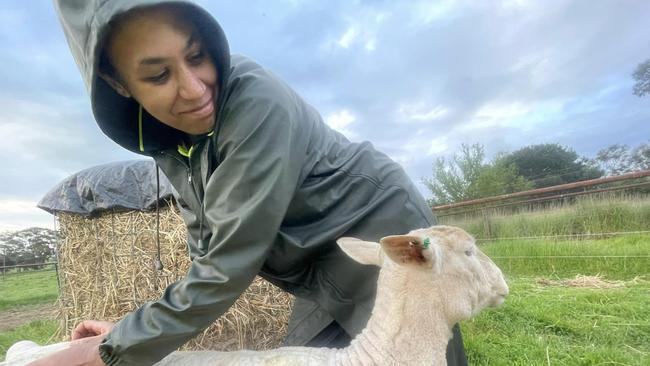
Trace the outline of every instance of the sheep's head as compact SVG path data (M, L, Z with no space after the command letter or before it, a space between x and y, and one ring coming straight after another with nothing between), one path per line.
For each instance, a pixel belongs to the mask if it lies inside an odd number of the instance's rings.
M453 311L458 320L468 318L489 306L500 306L508 293L508 287L499 268L476 246L474 238L460 228L448 226L434 226L429 228L415 230L405 235L395 235L382 238L379 243L368 242L350 238L342 238L336 241L345 253L358 262L365 264L373 264L382 267L382 271L394 273L410 273L411 278L416 278L418 283L412 287L421 294L409 294L409 296L428 296L430 286L436 286L444 292L436 295L448 297L447 303L453 303L456 307Z

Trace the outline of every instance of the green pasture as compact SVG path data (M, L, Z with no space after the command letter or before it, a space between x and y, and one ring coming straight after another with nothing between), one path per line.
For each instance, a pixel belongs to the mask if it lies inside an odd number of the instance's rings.
M543 285L536 277L513 277L508 279L511 292L504 306L498 309L485 311L475 318L462 324L465 344L471 366L472 365L650 365L650 286L650 282L643 280L624 281L622 287L609 289L564 287Z
M490 208L479 209L469 208L461 209L466 212L452 215L448 211L438 213L441 224L459 226L465 229L479 239L498 239L518 237L568 235L639 231L650 231L650 197L646 195L628 195L610 194L596 197L580 197L557 203L534 204L535 206Z
M60 341L54 338L58 331L59 322L55 320L35 320L28 323L0 333L0 360L4 359L6 352L10 346L16 342L23 340L30 340L40 344L46 344Z
M507 239L534 236L571 235L575 234L650 230L650 202L647 198L626 196L600 199L580 199L568 204L548 206L531 210L494 211L489 216L442 217L442 223L463 227L480 240L480 246L503 270L511 291L502 308L486 310L473 319L462 324L464 340L471 365L650 365L650 254L650 233L640 233L580 239L567 237L534 239ZM55 271L11 275L0 281L0 313L31 304L54 302L57 294ZM8 347L17 340L30 339L40 342L53 342L57 326L55 321L37 320L0 333L0 360ZM565 281L588 275L594 282L585 286L572 286Z
M552 278L556 277L569 278L580 274L585 275L600 275L610 279L628 279L640 276L650 275L650 234L635 234L633 235L616 236L605 239L563 240L508 240L484 242L480 246L482 251L492 258L495 263L510 277L544 276Z
M650 196L609 194L598 197L584 197L559 203L520 208L496 208L440 218L441 223L462 227L479 239L480 247L505 273L511 292L503 307L483 312L473 319L462 324L470 365L650 365L650 248L650 224ZM590 276L595 281L591 286L575 287L562 284L577 276ZM633 234L576 236L582 234L617 233L637 232Z
M48 270L46 271L35 271L7 273L4 276L0 275L0 311L19 306L46 303L55 301L58 295L58 288L56 274L55 270Z
M502 308L486 310L475 318L462 324L470 365L650 365L650 270L650 235L628 235L597 240L569 241L530 240L526 241L497 241L482 245L482 249L502 268L510 288L510 294ZM592 276L595 283L582 287L563 286L563 280L576 279L576 276Z
M58 295L58 288L55 270L41 271L13 272L0 277L0 316L4 312L15 312L32 305L54 303ZM52 339L58 328L58 322L53 320L36 319L18 327L0 332L0 359L4 359L7 348L17 341L28 339L43 344L54 341Z

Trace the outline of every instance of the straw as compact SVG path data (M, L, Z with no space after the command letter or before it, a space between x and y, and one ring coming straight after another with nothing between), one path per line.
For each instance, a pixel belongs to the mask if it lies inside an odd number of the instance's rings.
M87 319L96 319L116 321L145 302L158 299L169 284L182 278L190 265L186 242L186 231L182 219L173 204L167 202L160 205L160 255L164 267L162 271L155 270L155 261L157 253L155 236L156 212L129 211L125 212L107 211L92 218L66 213L58 213L61 240L59 244L59 270L61 285L59 304L59 318L61 322L60 335L69 337L76 324ZM226 313L181 349L188 350L200 350L205 349L226 350L249 349L259 350L277 347L285 336L294 298L258 276L249 288Z

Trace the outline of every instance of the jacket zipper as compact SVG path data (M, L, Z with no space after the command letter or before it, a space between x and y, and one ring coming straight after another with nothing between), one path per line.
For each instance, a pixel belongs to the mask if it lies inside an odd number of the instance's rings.
M203 217L204 213L203 200L199 196L198 192L195 185L193 184L192 173L192 159L190 155L187 160L187 164L180 158L174 154L168 153L163 151L161 153L172 157L176 160L183 166L186 168L188 178L188 182L195 197L195 199L198 203L200 212L198 213L200 217L200 233L197 244L199 248L199 250L204 251L207 249L205 243L203 239Z
M200 200L195 187L194 186L192 177L191 160L192 159L188 159L188 163L187 163L180 158L174 154L169 153L164 151L161 151L160 153L167 156L171 157L175 160L179 162L185 169L187 173L187 179L188 183L192 188L192 192L194 193L196 201L200 204L201 200Z

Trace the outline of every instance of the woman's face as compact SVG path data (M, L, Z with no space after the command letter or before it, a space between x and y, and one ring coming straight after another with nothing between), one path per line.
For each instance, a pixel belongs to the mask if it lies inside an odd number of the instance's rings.
M129 14L114 30L106 49L112 64L117 72L116 78L104 77L119 94L136 99L146 111L165 124L187 133L195 135L206 133L212 130L217 112L214 101L217 91L217 71L211 58L207 53L195 27L174 13L173 8L165 7L155 7Z

